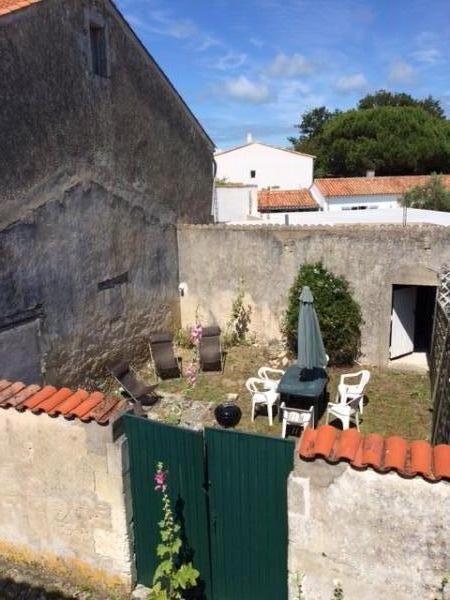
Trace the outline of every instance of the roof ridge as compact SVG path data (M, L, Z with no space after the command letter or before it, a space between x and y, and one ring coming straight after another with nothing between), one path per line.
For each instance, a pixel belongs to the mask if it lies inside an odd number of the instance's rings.
M300 458L304 460L314 460L319 457L330 463L348 462L352 467L358 470L365 470L369 467L379 473L394 471L399 475L406 478L412 478L419 475L425 480L432 482L443 480L450 481L450 444L440 444L433 446L427 440L420 440L408 441L398 435L385 437L380 434L372 433L364 435L355 429L340 430L330 425L323 425L316 429L305 428L299 443L298 450Z
M221 150L215 152L215 157L226 153L244 148L251 145L257 144L265 146L274 149L291 153L296 155L303 156L310 158L315 158L317 156L297 151L293 149L283 147L255 140L251 140L253 141L248 142L235 146Z
M75 391L66 387L58 388L48 385L43 386L35 385L27 385L22 382L13 382L3 379L0 383L0 409L14 408L19 412L29 411L37 415L44 413L55 418L62 416L67 420L76 418L84 422L94 421L100 425L106 425L114 418L126 410L127 403L125 399L113 396L106 396L100 391L90 392L81 388Z

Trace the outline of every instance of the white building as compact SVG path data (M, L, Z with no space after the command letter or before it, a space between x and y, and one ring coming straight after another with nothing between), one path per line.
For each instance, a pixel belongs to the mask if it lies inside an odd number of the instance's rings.
M285 149L254 141L249 134L247 144L215 153L215 160L217 164L214 214L215 220L219 222L229 222L250 219L260 218L259 197L262 190L289 190L294 191L305 190L311 186L313 178L314 157L293 150ZM267 213L271 211L263 208L261 212ZM312 200L316 211L319 206ZM275 205L274 210L279 210Z
M315 179L310 191L313 197L323 211L359 210L372 209L391 209L400 207L399 199L404 193L417 186L426 184L430 179L430 175L410 176L375 176L369 173L367 177L332 178ZM450 175L445 175L441 177L445 186L450 188Z
M286 190L304 188L309 188L313 180L313 172L314 156L300 153L293 150L285 149L253 141L249 135L247 144L215 153L215 158L217 169L216 176L218 180L226 180L226 182L250 185L255 185L260 189L275 187Z

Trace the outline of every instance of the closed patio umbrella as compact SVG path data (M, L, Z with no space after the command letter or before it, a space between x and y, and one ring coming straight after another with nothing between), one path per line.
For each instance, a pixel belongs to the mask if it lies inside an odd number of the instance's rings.
M327 357L324 346L317 316L314 306L314 299L309 287L304 285L300 297L300 301L298 325L298 353L297 362L301 370L301 379L313 377L315 369L325 367L327 363Z

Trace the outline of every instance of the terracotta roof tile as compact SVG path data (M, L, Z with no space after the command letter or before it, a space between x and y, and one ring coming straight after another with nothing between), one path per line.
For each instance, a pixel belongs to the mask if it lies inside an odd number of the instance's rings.
M312 460L318 457L322 458L331 463L342 461L348 461L354 468L363 469L370 467L381 473L393 470L403 477L413 477L419 475L430 481L438 481L442 479L450 480L450 445L441 444L433 447L426 441L418 441L408 442L400 436L392 436L386 439L378 434L369 434L365 436L356 430L352 429L341 431L329 425L324 425L315 430L307 428L301 437L298 450L300 457L306 460Z
M15 394L3 403L3 407L18 407L28 399L34 395L41 389L38 385L31 385L26 387L19 392Z
M63 402L58 404L49 414L54 415L62 414L63 415L67 414L74 410L77 407L85 400L89 397L89 392L81 389L76 392L72 394Z
M32 411L38 414L45 412L50 414L58 405L64 401L70 396L72 395L72 391L68 388L61 388L54 394L33 408Z
M32 409L37 406L58 391L52 386L46 386L41 389L34 395L24 402L20 407L23 410L28 409Z
M0 0L0 16L25 8L42 0Z
M404 468L407 454L408 446L407 442L402 438L398 436L394 436L387 438L385 447L384 460L384 469L393 469L400 470Z
M324 197L335 196L386 195L399 195L404 193L414 187L428 182L431 176L427 175L420 175L418 176L398 176L364 177L332 178L323 178L315 179L314 183L320 191ZM443 184L450 189L450 175L442 175Z
M0 405L9 406L11 405L10 402L14 395L22 391L26 386L24 383L20 382L15 383L11 384L5 388L0 393Z
M434 473L437 478L441 478L450 479L450 445L439 445L434 448L433 454L434 464Z
M89 414L97 405L101 403L104 397L102 393L98 392L94 392L89 396L87 400L68 413L68 416L82 418Z
M318 209L319 207L307 188L303 189L289 190L262 190L258 192L258 210L261 212L273 210L293 210Z
M123 399L116 397L106 397L100 392L91 392L81 389L75 392L67 387L58 389L52 386L41 387L37 385L26 386L22 381L13 383L7 380L0 380L0 408L14 408L19 411L29 410L36 414L44 413L54 417L61 415L68 419L78 418L85 422L94 421L104 426L115 416L127 409L127 402Z

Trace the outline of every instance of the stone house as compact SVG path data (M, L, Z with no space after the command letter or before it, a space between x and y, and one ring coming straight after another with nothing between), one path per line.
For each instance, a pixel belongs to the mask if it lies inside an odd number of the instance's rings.
M77 382L80 373L93 373L114 355L130 357L145 349L148 332L179 323L177 222L204 223L210 221L213 183L213 143L158 65L137 38L111 0L0 0L0 291L0 362L3 376L30 382Z

